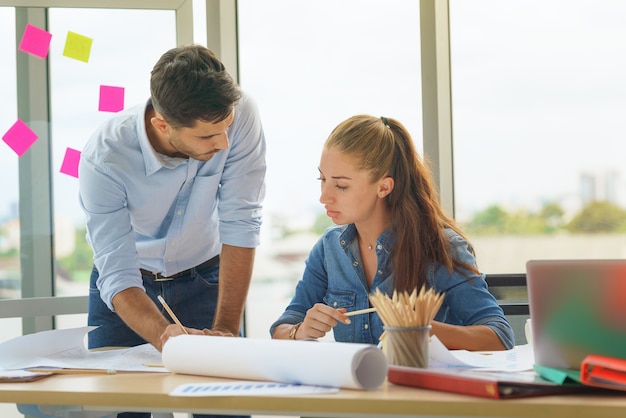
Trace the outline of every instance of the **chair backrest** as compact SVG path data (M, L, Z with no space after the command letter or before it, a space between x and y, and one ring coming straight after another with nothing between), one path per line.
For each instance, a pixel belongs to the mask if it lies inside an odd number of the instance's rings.
M494 274L485 276L490 291L497 300L514 331L516 345L521 345L527 343L524 329L526 321L530 316L529 311L528 297L525 274Z

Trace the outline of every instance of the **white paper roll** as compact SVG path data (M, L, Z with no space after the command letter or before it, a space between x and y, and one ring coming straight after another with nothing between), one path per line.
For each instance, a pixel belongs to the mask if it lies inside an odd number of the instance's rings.
M236 379L273 381L288 383L372 390L378 388L385 380L387 373L387 359L381 350L374 345L325 341L302 341L222 337L194 335L180 335L169 339L163 347L162 356L164 366L171 372Z

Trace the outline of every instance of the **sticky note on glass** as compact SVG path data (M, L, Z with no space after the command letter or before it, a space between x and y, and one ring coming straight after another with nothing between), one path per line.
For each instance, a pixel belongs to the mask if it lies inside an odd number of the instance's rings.
M87 63L89 60L93 39L70 31L68 31L65 45L63 55Z
M22 51L36 56L40 58L46 58L48 53L52 34L42 29L27 23L20 43L18 49Z
M118 112L124 109L124 88L120 87L100 85L99 107L98 110L108 112Z
M2 139L20 158L31 146L39 137L22 121L18 119L10 129L3 135Z
M80 160L81 152L77 150L67 147L65 154L60 170L60 172L74 177L78 178L78 169Z

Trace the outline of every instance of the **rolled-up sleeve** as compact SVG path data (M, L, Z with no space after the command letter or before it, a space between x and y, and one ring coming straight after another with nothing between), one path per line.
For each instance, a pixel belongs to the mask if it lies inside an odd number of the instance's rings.
M236 109L236 121L229 130L229 138L231 147L228 158L225 164L219 191L219 198L218 211L220 223L219 229L222 243L236 246L252 248L258 246L260 242L260 234L262 203L265 196L266 152L266 145L264 133L256 105L249 96L244 96Z
M88 233L87 240L94 252L94 264L101 274L96 284L103 300L111 310L113 310L112 299L118 292L131 287L138 287L143 289L129 210L126 205L125 189L121 181L107 171L105 163L81 157L79 168L79 203L85 213ZM114 276L116 280L109 280Z

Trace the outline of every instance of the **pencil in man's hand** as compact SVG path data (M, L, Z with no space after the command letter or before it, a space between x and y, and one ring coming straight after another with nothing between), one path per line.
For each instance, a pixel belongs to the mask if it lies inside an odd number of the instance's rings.
M161 295L157 295L157 298L173 320L180 328L184 334L188 334L187 330L185 328L180 321L176 316L164 299Z

